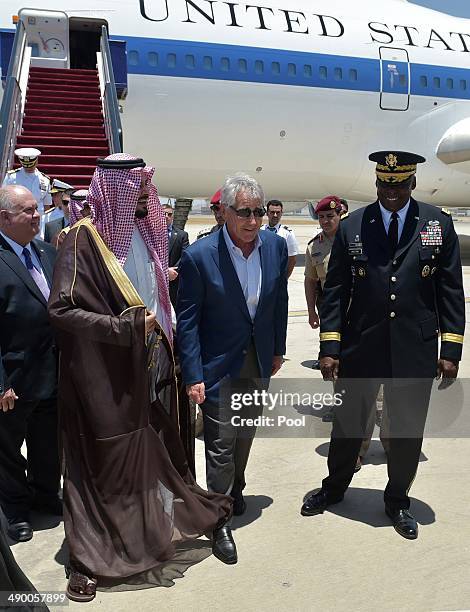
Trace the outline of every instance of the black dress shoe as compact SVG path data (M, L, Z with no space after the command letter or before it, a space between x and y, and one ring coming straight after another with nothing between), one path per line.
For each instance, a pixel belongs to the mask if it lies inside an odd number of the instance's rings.
M63 516L63 507L62 500L58 497L53 498L43 499L36 499L33 501L32 508L35 511L42 514L48 514L56 516Z
M322 514L328 506L333 505L342 501L343 497L333 499L329 497L325 491L321 490L316 493L309 496L303 504L301 510L301 516L313 516L318 514Z
M311 368L316 370L320 370L320 361L318 360L313 360L312 363Z
M238 559L236 546L229 526L225 525L213 531L212 551L214 555L221 561L226 564L236 564Z
M417 539L418 535L418 525L415 519L409 511L410 510L404 509L392 510L386 507L385 510L386 513L392 521L395 529L402 537L411 540Z
M31 526L29 522L25 520L17 519L13 519L13 521L8 520L8 525L7 530L8 536L13 540L17 542L25 542L31 540L33 536L33 531Z

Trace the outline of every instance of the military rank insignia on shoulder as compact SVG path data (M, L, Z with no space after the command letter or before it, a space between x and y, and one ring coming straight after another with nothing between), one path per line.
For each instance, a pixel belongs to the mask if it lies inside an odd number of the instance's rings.
M441 208L442 213L443 213L448 216L451 216L451 213L449 209L445 208Z
M16 173L21 168L15 168L17 169L12 169L7 171L7 174L11 175Z
M347 212L343 214L340 219L341 221L349 217L349 212Z
M288 226L284 225L282 227L286 230L290 232L292 232L292 231Z

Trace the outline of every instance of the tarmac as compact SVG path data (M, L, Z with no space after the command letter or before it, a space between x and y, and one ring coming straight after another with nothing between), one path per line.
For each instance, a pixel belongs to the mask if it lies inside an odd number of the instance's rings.
M299 512L304 495L319 487L326 472L329 425L321 437L269 438L260 436L255 439L247 471L246 514L234 520L234 536L238 547L239 563L228 567L211 556L209 543L202 537L201 544L208 557L187 570L172 586L125 592L98 592L95 600L82 609L120 612L137 610L234 612L313 611L338 612L407 611L420 612L469 610L470 606L470 489L469 485L470 441L465 436L425 439L418 474L411 491L412 510L421 527L418 541L407 541L396 534L384 512L382 496L387 479L386 457L378 439L374 439L362 470L356 474L343 502L317 517L302 517ZM63 566L67 558L62 523L52 518L34 516L35 533L32 541L12 546L16 559L39 591L64 591L66 584ZM331 389L330 383L319 383L320 373L311 369L311 360L317 357L319 344L318 333L309 327L303 285L303 259L302 255L289 282L289 320L286 362L276 378L301 380L306 384L324 385L327 392ZM283 221L295 230L302 254L317 229L313 220L287 217ZM196 440L197 481L205 487L203 441ZM191 217L187 227L192 242L199 229L212 224L212 218ZM459 376L470 378L470 352L465 348ZM468 316L470 297L470 265L463 267ZM81 604L71 603L52 610L78 609Z

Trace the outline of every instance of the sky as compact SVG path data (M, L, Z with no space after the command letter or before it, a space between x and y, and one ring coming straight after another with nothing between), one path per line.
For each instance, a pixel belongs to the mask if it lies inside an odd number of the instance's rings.
M409 0L412 2L436 10L460 17L470 18L470 0Z

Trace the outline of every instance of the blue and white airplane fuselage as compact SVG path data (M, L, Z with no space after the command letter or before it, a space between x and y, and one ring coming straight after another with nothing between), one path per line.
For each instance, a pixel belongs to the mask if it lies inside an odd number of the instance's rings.
M69 17L84 16L108 21L111 38L126 40L129 80L123 115L125 151L138 155L157 168L156 179L161 194L183 197L208 197L218 188L227 174L242 170L258 177L270 197L300 202L333 193L359 202L375 199L373 165L366 159L371 151L385 149L409 150L424 155L429 162L419 168L417 198L443 206L468 206L470 187L470 20L456 18L399 0L361 0L360 4L341 0L267 0L249 3L214 0L69 0L64 8L55 0L27 0L28 8L65 11ZM23 6L16 0L7 0L0 5L0 28L11 29L12 18Z

